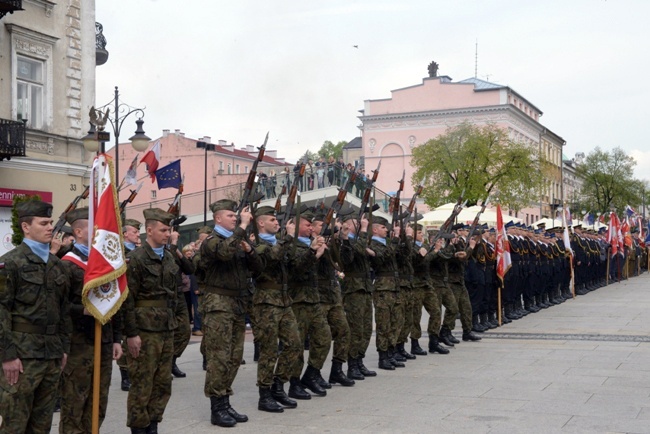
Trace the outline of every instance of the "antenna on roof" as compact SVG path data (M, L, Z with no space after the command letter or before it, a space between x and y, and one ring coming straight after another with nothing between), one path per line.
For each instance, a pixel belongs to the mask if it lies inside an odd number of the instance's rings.
M477 78L477 74L478 56L478 43L476 38L475 47L475 78Z

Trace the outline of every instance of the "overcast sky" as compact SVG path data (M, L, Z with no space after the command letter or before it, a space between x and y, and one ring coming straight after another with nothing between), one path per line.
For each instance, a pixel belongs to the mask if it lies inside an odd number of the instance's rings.
M542 124L566 140L565 155L620 146L637 159L636 177L650 179L650 148L647 131L650 115L650 87L647 83L650 70L650 0L546 0L538 2L515 0L329 1L113 0L96 0L96 20L103 24L110 57L106 64L97 68L97 105L111 101L116 84L120 88L122 100L134 106L146 106L145 129L150 138L160 137L163 129L180 129L189 137L211 136L213 140L224 139L239 146L262 143L265 133L270 130L269 147L293 162L308 149L316 152L324 141L350 140L359 135L359 112L365 100L390 97L390 90L421 83L432 59L440 64L439 75L450 75L455 82L475 75L475 44L478 40L478 77L513 88L543 111ZM126 142L136 127L129 118L119 139Z

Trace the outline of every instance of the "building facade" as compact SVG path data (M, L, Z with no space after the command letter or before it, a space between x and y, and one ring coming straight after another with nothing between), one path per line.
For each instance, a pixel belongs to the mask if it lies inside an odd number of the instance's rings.
M565 141L540 123L542 111L521 95L509 87L474 78L454 82L446 76L424 78L421 84L391 91L391 98L366 100L360 117L363 158L366 167L375 167L378 160L382 160L381 175L377 182L380 189L389 192L395 190L404 169L409 180L415 170L410 164L413 148L445 133L448 128L467 122L480 126L492 124L507 130L511 139L537 147L553 166L553 173L538 203L513 214L529 224L544 216L549 216L561 202L562 184L562 149ZM411 198L414 189L408 182L402 197Z
M8 240L11 236L10 219L11 201L14 195L37 194L54 205L54 213L59 213L84 189L92 156L83 147L81 139L88 131L88 114L95 98L96 41L95 0L67 0L56 2L45 0L22 0L21 9L0 18L0 199L0 234L2 238L0 255L13 247Z

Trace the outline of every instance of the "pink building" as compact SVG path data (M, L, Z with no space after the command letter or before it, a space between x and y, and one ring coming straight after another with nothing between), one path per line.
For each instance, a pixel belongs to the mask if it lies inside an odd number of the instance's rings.
M364 163L367 171L377 166L378 159L382 159L381 174L377 182L379 188L387 192L395 191L404 169L409 180L415 170L410 164L412 148L444 133L448 127L455 126L467 121L477 125L494 124L508 131L512 139L538 147L557 168L555 176L550 179L545 193L536 204L519 212L517 216L530 224L541 217L551 215L551 204L559 204L562 191L562 148L565 143L563 139L539 123L542 111L521 95L509 87L474 78L453 82L449 76L427 77L419 84L391 91L391 97L386 99L366 100L360 117ZM406 202L413 195L413 187L407 182L403 197Z

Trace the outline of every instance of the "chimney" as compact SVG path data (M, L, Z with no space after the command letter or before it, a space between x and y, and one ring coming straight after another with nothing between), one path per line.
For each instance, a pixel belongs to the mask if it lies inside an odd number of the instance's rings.
M248 153L252 153L256 151L254 146L250 145L246 145L245 151Z
M219 140L218 142L219 146L226 147L228 146L226 140Z
M168 129L163 129L163 137L167 137L169 134L170 130Z
M277 157L277 150L269 150L265 152L265 156L267 156L271 158L276 159Z
M174 135L175 134L177 136L179 136L181 131L180 129L175 129Z
M211 143L211 137L209 136L204 136L203 139L203 141L209 144Z

